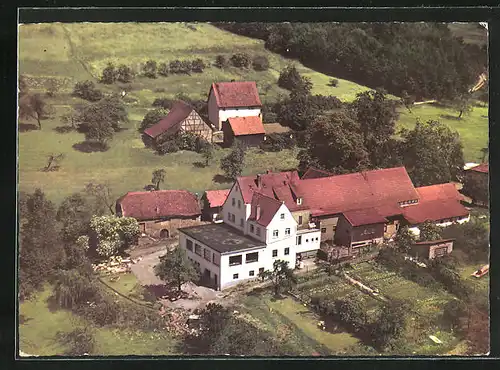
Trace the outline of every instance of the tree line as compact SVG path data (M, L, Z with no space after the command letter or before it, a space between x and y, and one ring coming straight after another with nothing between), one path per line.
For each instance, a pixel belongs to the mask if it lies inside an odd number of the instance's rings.
M419 100L426 98L443 99L451 99L467 90L475 81L478 75L485 70L487 63L487 53L485 47L465 43L462 39L453 36L446 24L439 23L236 23L216 23L219 28L243 35L263 39L266 48L291 58L296 58L306 65L318 71L354 81L373 88L382 88L400 97L405 90Z

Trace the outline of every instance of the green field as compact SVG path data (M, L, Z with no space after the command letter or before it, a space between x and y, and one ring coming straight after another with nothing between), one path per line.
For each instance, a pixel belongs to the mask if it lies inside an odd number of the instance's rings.
M90 323L78 316L74 315L71 311L55 308L49 301L52 291L50 286L46 286L44 290L31 299L20 304L19 313L23 320L19 326L19 350L32 355L44 356L63 355L67 349L58 339L58 333L68 333L78 327L90 327L93 331L96 344L92 355L176 355L176 340L165 334L138 330L126 330L113 327L93 327Z
M320 330L317 325L320 318L301 304L291 298L275 300L269 295L265 294L256 296L251 294L241 302L243 306L243 316L254 325L269 332L280 342L283 347L288 349L290 355L301 356L310 356L315 352L325 355L357 355L348 351L352 346L363 346L356 337L342 330L337 330L333 332Z
M481 149L488 146L488 134L489 130L488 119L488 107L475 105L469 115L464 115L459 121L455 118L458 114L454 110L444 107L431 104L426 104L413 107L411 114L407 109L399 108L400 116L398 123L398 127L411 129L415 124L418 119L423 122L430 120L436 120L444 123L449 126L452 130L456 130L459 134L463 144L464 158L465 162L477 162L481 161L482 157Z

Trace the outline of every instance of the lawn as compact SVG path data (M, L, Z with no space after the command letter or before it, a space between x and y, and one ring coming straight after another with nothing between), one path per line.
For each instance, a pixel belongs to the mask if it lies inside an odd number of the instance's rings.
M19 328L19 350L32 355L46 356L63 355L67 348L57 340L58 332L68 333L78 327L90 326L93 330L96 343L93 355L176 355L176 341L166 334L149 332L138 330L125 330L112 327L94 327L87 321L69 311L52 307L48 300L52 293L51 286L46 286L44 290L32 299L20 304L19 311L21 318Z
M426 104L413 107L411 113L405 108L400 109L400 116L397 127L411 129L415 124L417 120L424 122L431 120L436 120L444 123L449 126L452 130L456 130L459 134L463 145L464 156L465 162L477 162L481 161L482 157L481 149L488 146L488 134L489 130L488 117L488 107L483 107L475 105L469 115L465 115L462 119L458 120L456 111L445 107L431 104Z
M269 331L286 348L290 351L289 355L302 356L311 356L312 352L317 352L323 355L337 355L346 354L347 349L355 345L359 345L359 340L347 332L340 330L334 332L324 331L318 328L317 324L320 319L319 317L301 304L291 298L287 298L276 300L266 293L262 295L250 295L242 301L243 307L244 317L249 317L248 320L261 329Z

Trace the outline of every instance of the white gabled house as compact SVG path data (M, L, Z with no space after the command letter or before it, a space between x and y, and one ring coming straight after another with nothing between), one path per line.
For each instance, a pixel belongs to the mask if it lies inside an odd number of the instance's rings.
M239 117L246 117L257 116L262 118L262 104L260 100L256 84L255 82L241 81L226 82L213 83L210 90L208 100L208 116L210 121L218 131L222 130L222 124L230 118Z

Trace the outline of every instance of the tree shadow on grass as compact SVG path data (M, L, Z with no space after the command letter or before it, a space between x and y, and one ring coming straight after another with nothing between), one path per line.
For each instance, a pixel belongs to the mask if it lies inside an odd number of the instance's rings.
M212 180L216 183L221 183L219 184L226 183L231 183L232 181L233 180L223 175L218 174L214 176Z
M450 120L461 121L461 118L458 118L458 116L451 115L447 114L444 114L440 115L441 118Z
M76 131L76 129L70 126L59 126L52 129L58 133L63 134L71 132Z
M47 304L47 309L48 307L49 311L53 313L61 309L54 295L52 295L46 300Z
M197 161L195 162L193 162L193 166L197 168L203 168L207 167L205 165L205 163Z
M20 123L18 125L19 132L27 132L39 129L37 125L34 124Z
M105 144L103 144L96 142L83 141L75 144L72 147L76 150L84 153L101 152L105 152L110 148Z

